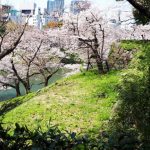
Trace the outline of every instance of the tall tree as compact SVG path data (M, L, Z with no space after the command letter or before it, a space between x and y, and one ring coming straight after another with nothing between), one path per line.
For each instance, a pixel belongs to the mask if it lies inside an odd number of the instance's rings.
M117 33L108 22L109 21L105 18L104 17L104 13L101 11L94 9L95 10L91 9L90 10L83 12L78 15L71 15L73 14L68 15L68 18L67 15L64 22L64 26L67 30L68 28L68 34L72 35L71 40L76 39L74 43L74 45L77 44L77 50L83 51L84 56L85 58L85 52L86 50L88 57L87 55L88 61L87 63L88 67L86 68L89 68L90 62L91 59L96 65L99 73L105 73L107 70L108 69L109 70L108 66L106 64L105 66L105 62L107 62L108 54L110 46L110 43L117 40L119 37ZM107 67L107 69L106 70L106 65Z

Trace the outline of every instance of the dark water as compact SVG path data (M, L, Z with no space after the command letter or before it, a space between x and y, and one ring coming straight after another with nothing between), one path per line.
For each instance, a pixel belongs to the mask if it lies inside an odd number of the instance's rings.
M14 89L9 89L7 90L0 90L0 101L2 101L16 97L16 93ZM33 92L38 90L44 87L43 84L40 84L41 80L39 79L36 79L32 80L32 82L33 84L31 90ZM61 71L57 71L59 72L57 73L49 80L49 84L51 84L55 82L59 79L61 79L64 75L66 71L60 70ZM21 94L23 95L25 94L25 90L23 86L21 84L20 86Z

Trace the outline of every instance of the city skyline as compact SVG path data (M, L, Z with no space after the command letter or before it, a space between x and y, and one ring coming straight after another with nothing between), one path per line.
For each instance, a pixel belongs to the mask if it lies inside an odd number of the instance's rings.
M41 7L43 9L47 7L47 0L1 0L2 4L6 4L13 5L16 9L20 9L23 4L27 4L28 3L29 8L30 6L34 1L38 6L39 7ZM99 7L102 8L100 9L105 8L115 5L116 1L114 0L108 0L110 1L102 0L89 0L94 4L99 4ZM72 0L65 0L65 7L69 8L67 7L70 5L71 1Z

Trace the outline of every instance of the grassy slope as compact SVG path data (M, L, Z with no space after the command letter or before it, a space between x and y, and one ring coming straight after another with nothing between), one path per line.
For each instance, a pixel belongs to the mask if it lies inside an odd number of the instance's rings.
M20 124L25 124L31 129L36 128L37 124L41 125L44 130L46 125L50 118L53 125L57 124L63 129L71 130L71 131L87 133L92 132L97 132L109 119L111 115L113 106L116 101L117 92L116 91L116 85L121 74L117 72L113 72L106 75L101 76L96 74L92 72L88 72L86 73L78 74L65 79L61 80L50 86L36 93L32 93L26 96L17 98L10 101L4 102L11 105L10 106L14 103L18 103L18 106L13 108L13 109L6 112L3 117L4 117L3 122L7 124L9 123L13 126L16 121ZM0 103L1 106L4 103Z

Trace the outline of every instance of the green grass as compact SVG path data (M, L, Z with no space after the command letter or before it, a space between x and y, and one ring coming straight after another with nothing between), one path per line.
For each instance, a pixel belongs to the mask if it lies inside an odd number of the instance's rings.
M41 126L44 131L49 120L51 120L51 125L58 125L60 129L77 132L78 133L95 133L102 129L107 127L107 123L111 116L112 112L113 105L115 104L117 95L116 85L117 85L120 78L120 72L112 72L108 74L104 75L99 75L93 72L87 72L85 73L77 74L65 79L59 80L54 84L35 93L32 93L23 97L19 97L5 102L1 102L0 105L2 108L2 105L6 104L11 106L11 104L18 104L13 107L2 114L1 118L5 126L10 126L13 128L16 122L22 125L27 125L30 130L37 128L37 124Z
M133 49L140 50L144 48L142 47L145 47L150 46L150 41L146 41L140 40L136 41L138 40L123 40L122 42L121 40L120 47L128 51L132 51Z

